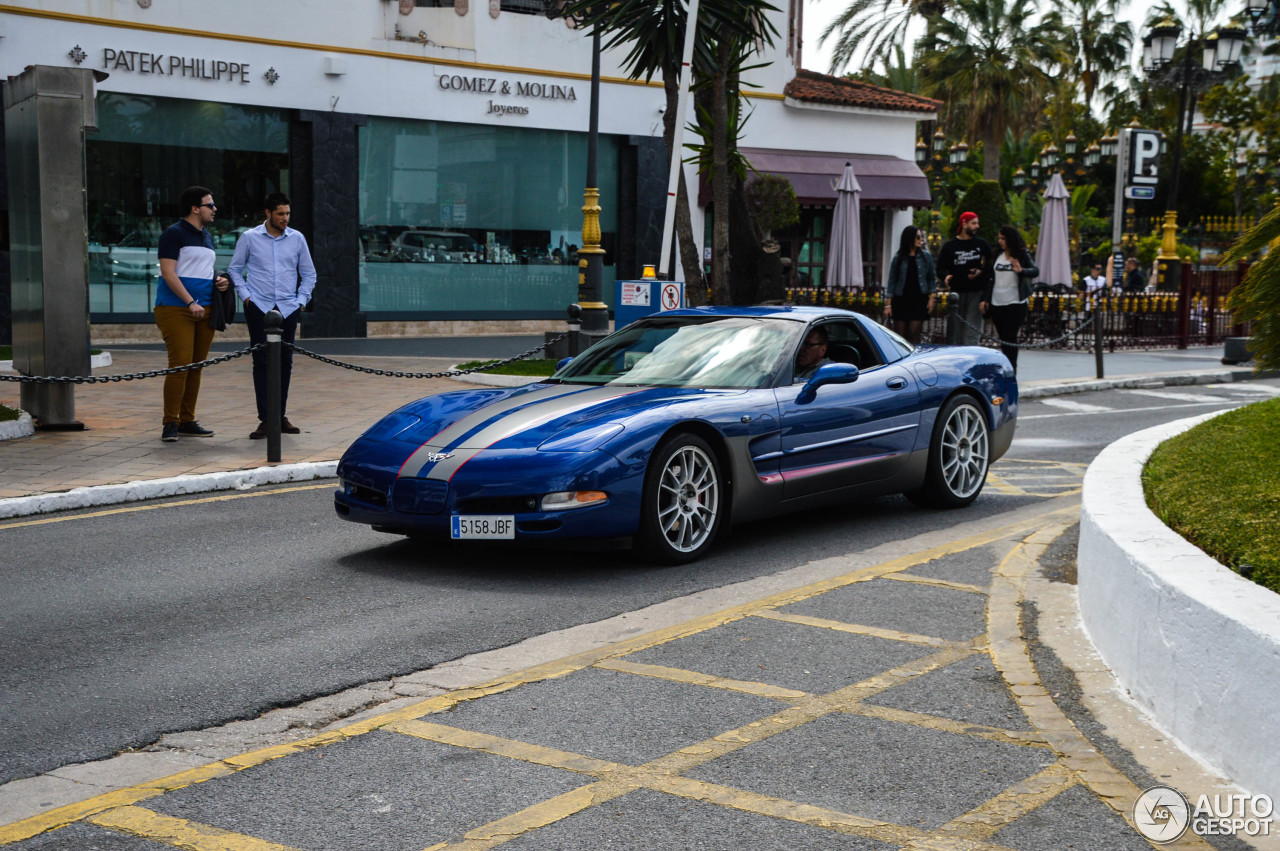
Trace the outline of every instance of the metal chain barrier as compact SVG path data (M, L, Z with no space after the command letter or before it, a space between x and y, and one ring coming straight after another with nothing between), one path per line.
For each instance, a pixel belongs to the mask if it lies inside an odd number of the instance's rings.
M985 327L976 327L962 316L958 316L961 322L970 329L977 332L981 338L994 342L1002 346L1006 346L1018 349L1035 349L1048 347L1067 340L1087 329L1095 321L1096 315L1091 316L1082 324L1076 328L1057 338L1037 343L1019 344L1005 341L996 336L989 335L985 331Z
M24 383L59 384L91 384L127 381L167 375L199 369L229 361L267 347L268 343L260 343L241 350L197 363L145 372L104 376L16 376L0 375L0 380ZM531 356L565 339L570 335L566 332L534 348L515 356L466 370L454 370L431 373L414 373L372 368L346 363L320 355L290 343L283 343L298 353L328 364L355 371L382 376L419 379L459 376L493 369Z
M260 343L238 351L196 363L145 372L100 376L30 376L20 375L14 376L0 375L0 381L7 381L23 383L54 384L90 384L129 381L167 375L200 369L232 360L266 347L267 343Z
M346 369L369 374L389 377L423 379L453 377L490 370L531 356L567 338L570 334L566 332L540 345L521 354L508 358L465 370L453 370L429 373L405 372L365 367L336 360L305 349L291 343L283 343L296 352L324 363Z

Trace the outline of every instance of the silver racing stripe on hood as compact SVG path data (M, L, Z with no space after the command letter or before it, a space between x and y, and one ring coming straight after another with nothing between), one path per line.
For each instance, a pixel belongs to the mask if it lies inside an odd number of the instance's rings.
M555 399L516 410L467 439L467 445L453 448L450 457L435 464L425 478L448 481L461 466L497 442L550 421L594 406L613 399L639 392L641 388L633 387L618 388L600 387L581 394Z
M532 405L566 395L580 393L589 388L561 386L549 387L530 392L517 394L468 414L432 437L407 458L398 475L405 477L415 477L427 463L431 463L430 456L444 452L449 443L459 439L468 432L499 415L517 408Z

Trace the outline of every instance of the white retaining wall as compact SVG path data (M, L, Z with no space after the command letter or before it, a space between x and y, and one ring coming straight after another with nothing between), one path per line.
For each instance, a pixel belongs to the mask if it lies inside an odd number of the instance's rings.
M1237 575L1161 523L1146 506L1140 477L1144 464L1160 443L1217 414L1209 414L1140 431L1109 445L1091 464L1085 476L1078 560L1079 602L1085 629L1116 678L1138 704L1191 752L1246 790L1280 799L1280 596Z

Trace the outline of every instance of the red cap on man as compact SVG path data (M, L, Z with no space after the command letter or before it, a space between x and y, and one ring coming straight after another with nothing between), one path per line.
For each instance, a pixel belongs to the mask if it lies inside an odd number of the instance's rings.
M961 213L958 222L958 231L963 228L963 227L967 222L978 218L978 214L969 211Z

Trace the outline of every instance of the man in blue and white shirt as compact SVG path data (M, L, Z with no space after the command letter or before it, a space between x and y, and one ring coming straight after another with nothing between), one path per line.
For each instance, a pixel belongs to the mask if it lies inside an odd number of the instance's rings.
M265 223L243 233L237 243L229 272L237 293L244 305L246 322L252 344L266 342L265 314L276 308L284 318L281 333L283 341L291 343L295 340L301 310L310 300L317 278L305 237L299 232L288 227L291 213L290 199L277 191L265 197ZM253 352L253 375L259 425L249 436L254 440L267 437L267 354L265 348ZM297 435L301 431L285 416L292 365L292 348L282 346L281 369L281 432Z
M180 200L183 217L160 236L158 252L160 276L154 312L155 320L165 341L170 368L201 362L207 358L214 332L208 323L207 308L211 305L214 290L224 291L230 285L226 277L214 275L215 253L213 240L207 228L216 218L216 207L210 190L202 186L191 186L184 191ZM194 416L201 382L201 369L172 373L164 378L162 440L175 443L180 436L209 437L214 431L200 427Z

